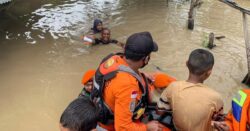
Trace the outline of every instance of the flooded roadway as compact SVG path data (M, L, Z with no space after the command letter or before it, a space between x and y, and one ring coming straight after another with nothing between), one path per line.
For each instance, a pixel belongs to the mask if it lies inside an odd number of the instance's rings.
M16 0L15 4L9 8L6 14L1 14L0 19L0 58L1 62L0 67L0 129L6 131L25 131L29 130L36 131L53 131L58 130L58 123L60 115L71 100L75 99L82 87L80 82L83 74L87 69L96 68L102 57L112 52L122 51L120 48L114 45L102 45L91 48L86 48L78 39L80 35L88 31L92 24L93 19L99 18L104 20L104 24L112 30L112 37L124 42L129 35L135 32L144 31L150 31L154 39L159 45L159 51L153 54L151 61L145 71L156 71L155 65L163 69L164 71L178 79L186 79L188 73L185 63L189 54L193 49L202 48L202 42L208 33L213 32L217 35L226 35L225 39L215 41L218 46L212 50L215 57L215 64L213 72L211 76L205 83L221 93L224 99L226 112L229 108L230 100L233 94L239 89L245 86L240 83L247 71L247 66L243 32L242 27L242 17L240 12L214 0L206 0L197 13L194 32L186 29L187 12L190 4L184 0L170 0L168 4L166 0L97 0L69 0L48 2L49 0L42 1L36 0L26 3L21 0ZM238 2L246 7L250 7L250 1L238 0Z

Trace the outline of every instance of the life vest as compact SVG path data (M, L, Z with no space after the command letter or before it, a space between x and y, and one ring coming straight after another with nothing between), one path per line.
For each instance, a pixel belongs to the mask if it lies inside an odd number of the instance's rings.
M114 115L112 111L104 101L103 95L105 86L105 83L115 77L118 72L125 72L133 76L138 81L139 87L142 92L142 96L141 98L135 107L134 111L133 112L132 120L137 120L141 118L146 110L147 110L148 102L148 83L146 78L144 74L142 74L143 78L143 79L140 76L129 67L125 64L120 62L122 58L120 58L124 55L120 53L116 54L111 54L104 58L99 66L99 67L96 72L93 80L94 86L93 90L91 93L91 99L97 104L100 109L99 116L99 122L100 122L105 125L108 124L112 124L114 121ZM144 87L143 80L144 78L145 85Z
M249 121L248 118L248 111L250 107L250 90L242 89L243 90L239 90L235 97L233 98L232 103L232 111L233 121L232 119L233 129L235 131L247 131L247 122Z

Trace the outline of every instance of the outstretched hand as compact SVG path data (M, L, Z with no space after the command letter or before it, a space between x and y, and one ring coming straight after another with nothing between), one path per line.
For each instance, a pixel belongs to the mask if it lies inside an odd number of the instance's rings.
M151 121L146 124L147 128L147 131L162 131L164 127L164 126L157 121Z
M228 125L227 125L225 121L212 121L211 125L216 129L219 131L230 131L230 129Z
M124 43L119 42L116 44L124 49L125 45Z

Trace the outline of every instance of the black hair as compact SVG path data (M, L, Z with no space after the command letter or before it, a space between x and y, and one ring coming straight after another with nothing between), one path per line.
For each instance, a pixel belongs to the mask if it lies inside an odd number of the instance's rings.
M102 33L106 30L110 32L111 32L111 30L107 28L103 28Z
M98 109L90 99L86 97L82 97L76 99L70 103L61 116L60 120L60 124L65 128L67 128L71 130L72 131L89 131L96 128L98 119Z
M212 68L214 64L214 59L213 54L206 50L202 49L197 49L193 51L192 51L189 57L187 64L188 68L190 72L191 73L196 75L200 75L211 69L212 69Z

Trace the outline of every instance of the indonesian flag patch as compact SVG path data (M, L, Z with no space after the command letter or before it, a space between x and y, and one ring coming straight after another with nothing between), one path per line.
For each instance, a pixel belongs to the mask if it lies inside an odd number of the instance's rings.
M132 91L131 96L132 99L135 99L136 98L138 94L137 91Z
M136 98L138 94L137 91L132 91L131 96L130 109L131 112L133 112L135 108L136 104Z

